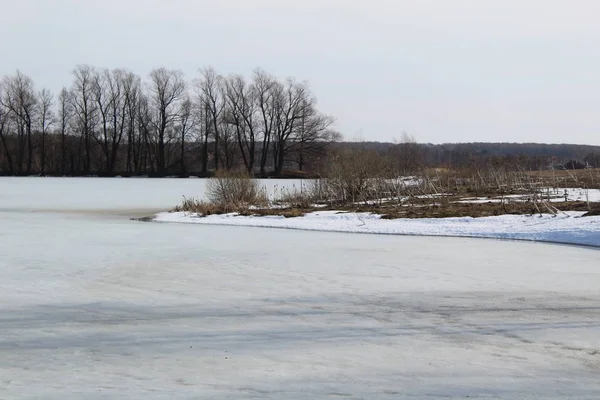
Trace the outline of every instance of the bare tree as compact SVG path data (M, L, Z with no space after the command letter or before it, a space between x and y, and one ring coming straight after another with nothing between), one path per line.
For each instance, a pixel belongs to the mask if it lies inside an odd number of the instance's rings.
M261 129L262 140L260 166L260 172L263 176L266 172L266 167L271 141L275 127L275 118L276 108L274 95L279 84L275 78L260 69L256 69L253 75L253 88L254 98L258 110Z
M152 140L153 122L153 116L151 111L150 102L147 95L141 94L138 102L137 113L137 123L139 139L138 140L137 150L139 158L137 171L140 172L148 172L148 169L155 172L154 162L153 158L156 154L155 149L156 147Z
M4 152L6 158L8 163L8 172L12 175L15 171L13 163L13 151L9 144L9 140L6 138L9 134L11 126L10 125L9 112L8 108L4 106L5 100L1 98L4 96L4 90L1 82L0 81L0 141L2 145Z
M92 136L101 147L104 157L104 170L108 172L111 158L110 153L111 148L109 127L110 119L109 113L111 106L111 100L107 88L109 79L111 79L109 70L104 70L100 72L95 72L92 77L92 93L94 104L98 112L98 115L100 128L98 132L93 132Z
M49 132L51 127L55 122L55 116L53 110L54 102L53 95L48 89L42 89L38 94L38 99L37 104L38 108L37 112L38 122L38 128L41 134L40 173L45 176L46 170L46 136Z
M326 155L326 151L331 144L340 140L341 134L331 129L335 121L333 117L324 115L318 112L314 106L306 104L304 108L304 111L293 137L289 140L284 149L285 153L290 155L297 164L300 171L304 171L304 167L312 157L322 157Z
M214 142L214 159L215 169L219 169L220 165L220 146L221 132L220 128L221 120L225 106L224 85L223 79L211 66L200 70L202 75L201 79L196 82L196 89L199 99L202 103L202 107L205 113L205 122L211 126L206 128L206 132L212 131Z
M198 126L200 133L200 137L202 152L202 173L206 174L208 172L209 150L209 141L212 123L211 123L208 110L204 96L201 91L197 91L197 103L196 105Z
M227 78L226 83L226 108L224 122L235 127L235 132L241 156L248 173L252 173L254 169L256 150L258 112L257 102L255 101L256 91L253 85L248 85L242 75L234 75Z
M396 153L398 165L398 173L404 176L415 173L418 169L422 161L421 158L421 150L414 137L405 132L403 132L400 142L396 146Z
M181 103L179 113L178 125L175 129L178 131L180 143L180 163L181 173L185 174L187 171L185 160L186 146L190 133L196 125L193 113L193 101L187 96Z
M273 153L275 169L275 174L280 174L284 166L287 147L290 138L296 131L301 119L305 119L310 110L314 107L315 100L311 95L308 85L304 83L298 84L291 78L287 80L285 85L280 84L274 87L275 111L275 132L273 140Z
M33 81L18 70L15 76L3 78L4 94L0 98L1 103L8 111L8 117L14 119L15 124L17 131L17 145L16 154L17 173L23 173L23 165L26 164L26 173L31 173L33 160L33 149L32 130L35 117L37 98L35 94Z
M127 155L126 164L127 172L139 172L139 162L141 149L142 149L138 126L138 119L139 103L141 96L141 79L136 75L131 72L124 72L122 77L123 81L124 106L126 116L125 127L127 134Z
M60 93L58 99L58 118L60 139L61 157L61 172L64 176L66 173L66 141L67 133L70 128L71 121L73 114L73 103L71 97L71 92L65 88L63 88ZM74 171L70 170L72 174Z
M112 136L110 141L112 146L110 153L111 154L109 167L108 169L110 173L114 172L116 163L118 158L118 151L125 133L128 108L126 93L126 86L130 81L134 79L131 72L121 69L116 69L107 74L108 90L111 107L109 112L111 119L111 130Z
M153 117L152 122L156 136L157 141L156 158L158 172L163 173L166 171L165 155L165 139L169 129L172 129L175 122L178 116L179 107L179 103L182 99L186 91L186 85L182 72L163 68L153 70L150 74L150 83L148 88L150 93L149 99L153 108Z
M78 65L73 72L75 78L72 88L70 97L73 103L73 107L75 118L75 122L80 134L80 146L83 145L83 172L87 174L91 171L91 157L92 153L91 142L94 131L98 121L97 116L98 112L96 104L94 100L94 78L97 74L94 68L87 65Z
M100 117L101 125L101 136L96 138L105 156L105 171L111 175L114 171L118 156L118 151L126 130L127 113L129 109L127 102L127 90L126 86L131 84L134 78L130 72L120 69L116 69L111 71L106 70L94 77L94 97Z
M223 124L220 130L219 153L222 155L221 160L221 167L227 170L231 170L235 166L236 151L238 148L236 138L236 133L234 125Z

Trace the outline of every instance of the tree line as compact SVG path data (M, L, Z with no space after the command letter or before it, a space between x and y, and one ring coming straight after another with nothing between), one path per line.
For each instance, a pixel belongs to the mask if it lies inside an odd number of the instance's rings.
M0 80L0 175L150 175L155 176L196 174L204 177L216 170L241 169L260 176L284 174L284 170L298 170L326 175L336 161L336 153L349 148L368 149L402 174L426 167L463 167L478 163L494 162L529 170L546 169L557 163L600 167L600 146L556 145L532 143L473 143L419 144L406 133L398 143L363 142L359 143L339 142L341 135L333 130L334 119L318 110L316 98L308 84L291 78L280 79L260 69L255 70L250 77L237 74L224 76L211 68L202 68L195 79L187 80L181 72L164 68L155 69L143 78L126 69L100 69L81 64L72 71L72 82L58 93L36 88L32 79L19 71Z
M301 170L323 157L329 145L341 137L333 128L334 119L318 110L316 98L308 84L291 78L280 79L260 69L255 70L250 78L237 74L224 76L212 68L202 68L197 78L188 82L181 71L162 68L154 69L145 79L126 69L100 69L80 64L73 71L73 81L56 94L46 89L37 90L33 80L19 71L12 75L4 76L0 83L0 173L12 175L80 175L151 174L158 175L199 173L203 174L222 169L244 169L251 173L281 175L285 168Z

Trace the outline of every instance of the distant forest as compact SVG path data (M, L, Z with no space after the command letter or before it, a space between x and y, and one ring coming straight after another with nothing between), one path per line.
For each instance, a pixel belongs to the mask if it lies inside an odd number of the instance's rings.
M428 167L463 167L478 163L497 163L530 170L564 166L578 168L600 166L600 146L544 144L488 143L420 144L406 134L399 143L359 142L343 142L341 134L334 130L334 118L319 111L316 98L307 83L290 78L279 79L258 68L249 78L241 75L224 76L211 68L202 68L197 79L188 82L180 71L161 68L155 69L144 79L128 70L120 69L109 70L80 65L73 70L73 82L56 94L45 89L37 90L32 79L18 71L0 80L0 175L125 176L209 175L218 169L244 169L259 176L277 176L307 174L326 175L339 152L356 151L357 158L369 152L404 173Z
M340 143L336 146L358 149L366 149L404 164L402 169L409 170L421 167L466 168L475 165L479 166L492 164L510 169L529 170L566 169L595 168L600 168L600 146L571 144L517 143L487 143L483 142L461 143L427 144L416 143L411 137L406 138L400 143L381 143L377 142L355 143Z

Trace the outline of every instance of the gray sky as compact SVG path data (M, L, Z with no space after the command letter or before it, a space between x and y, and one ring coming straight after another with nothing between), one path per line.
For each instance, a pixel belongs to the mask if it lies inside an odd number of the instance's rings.
M492 141L600 144L600 0L323 0L0 0L0 75L11 74L19 69L33 78L38 86L56 90L70 83L73 66L85 63L100 67L126 67L143 76L156 66L181 69L192 80L201 66L213 66L222 73L250 73L256 66L282 77L290 75L310 82L323 111L336 117L338 130L348 139L391 141L406 131L421 142Z

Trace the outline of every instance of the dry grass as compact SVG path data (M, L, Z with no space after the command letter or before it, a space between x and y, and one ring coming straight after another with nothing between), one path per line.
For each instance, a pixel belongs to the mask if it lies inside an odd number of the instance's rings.
M224 210L214 204L194 198L188 198L184 197L181 204L180 204L170 211L173 212L188 212L197 213L204 216L215 214L219 214L224 213Z
M345 211L362 212L368 212L376 214L381 214L383 219L414 218L437 218L460 217L483 217L503 215L532 215L541 213L550 213L550 210L543 209L543 206L535 206L532 202L524 203L515 203L508 205L504 205L489 202L491 203L459 203L437 204L436 205L426 204L408 207L398 206L372 207L345 208ZM552 205L563 211L587 211L587 206L581 202L570 202L568 203L556 203Z
M314 203L315 199L312 194L312 192L290 192L286 193L278 199L277 203L286 207L287 208L296 208L307 209L311 208Z
M592 209L584 214L583 217L595 216L599 216L600 214L600 207L593 207Z
M266 208L250 210L245 210L244 212L240 212L240 215L253 216L282 216L286 218L291 218L304 216L307 213L314 211L314 209L309 208L305 209L293 208L278 209Z
M308 212L314 211L309 207L292 207L283 209L279 208L276 209L267 207L261 208L239 206L235 208L231 207L225 207L209 202L196 199L184 198L181 204L172 209L171 212L188 212L195 213L201 216L217 215L221 214L234 213L245 216L282 216L288 218L303 216Z
M386 161L374 152L363 150L344 150L335 155L326 179L320 180L318 185L313 188L313 196L322 202L332 204L342 204L362 202L383 198L385 194L390 191L388 181L393 175Z
M594 169L572 170L555 170L533 171L527 172L527 175L531 177L532 180L536 181L545 186L563 188L590 188L600 189L600 168Z

